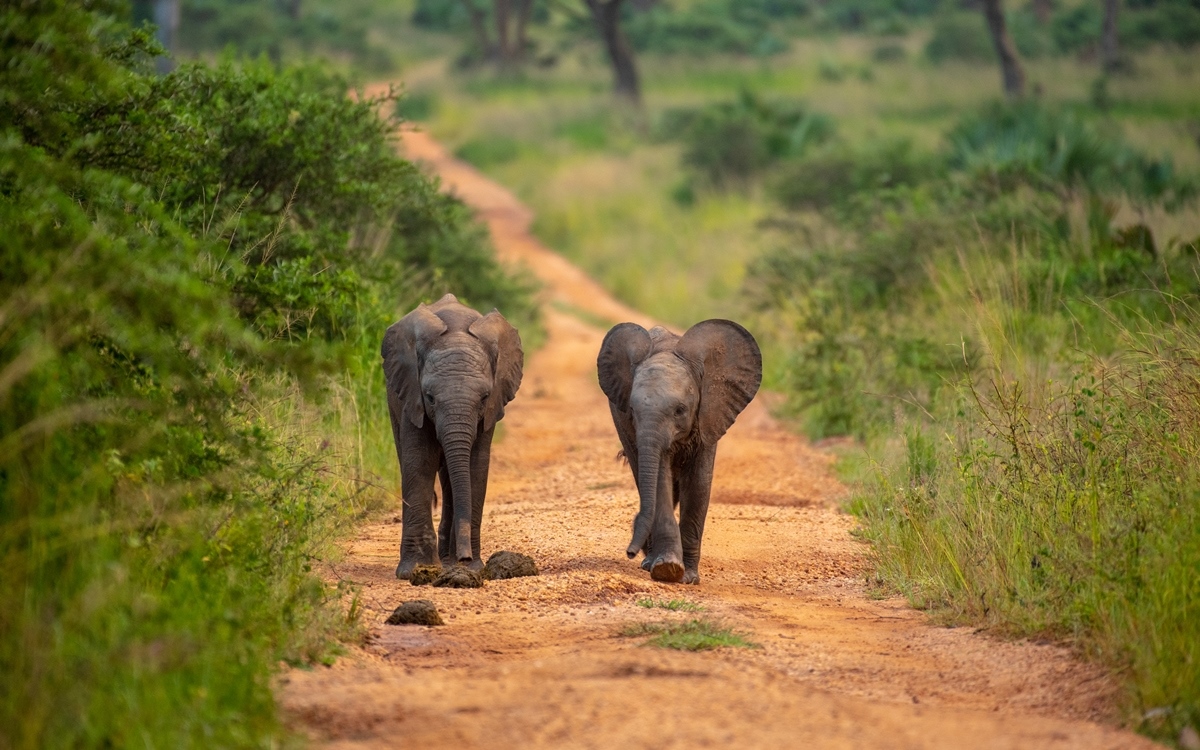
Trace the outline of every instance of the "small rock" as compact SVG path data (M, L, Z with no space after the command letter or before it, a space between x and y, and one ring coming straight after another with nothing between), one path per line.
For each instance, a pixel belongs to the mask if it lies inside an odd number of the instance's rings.
M418 565L413 568L409 579L411 584L415 586L421 586L428 585L434 582L443 572L441 567L437 565Z
M446 570L431 583L435 587L466 588L478 588L483 586L483 579L479 573L461 565L457 565Z
M428 600L415 600L402 603L386 620L386 624L395 625L413 624L431 626L444 625L443 621L432 602Z
M1178 746L1184 750L1200 750L1200 734L1193 726L1184 726L1180 733L1178 740Z
M536 565L532 557L523 554L507 551L498 551L489 557L482 574L485 580L499 580L539 575Z

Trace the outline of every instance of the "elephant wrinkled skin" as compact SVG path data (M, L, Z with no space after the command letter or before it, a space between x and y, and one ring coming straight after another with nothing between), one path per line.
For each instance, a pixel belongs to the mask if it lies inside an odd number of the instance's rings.
M632 559L640 549L646 553L642 565L656 581L698 583L701 540L708 508L717 443L757 392L762 376L761 352L752 335L738 324L724 319L699 322L680 337L658 326L649 331L633 323L621 323L608 331L597 360L600 386L609 400L611 414L625 455L633 471L640 502L627 555Z
M523 354L519 334L497 310L485 316L459 303L451 293L431 305L421 305L387 330L381 348L391 422L401 471L402 489L402 539L396 577L407 580L416 565L465 563L474 570L481 570L480 531L494 428L518 390L522 378ZM435 476L439 476L442 489L442 516L436 536L432 524Z

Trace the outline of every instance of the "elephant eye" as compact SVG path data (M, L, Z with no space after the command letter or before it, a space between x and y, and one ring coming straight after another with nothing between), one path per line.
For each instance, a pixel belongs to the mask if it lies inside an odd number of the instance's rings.
M683 416L685 412L684 406L680 405L676 407L675 412L676 416Z
M434 403L434 397L432 393L426 391L425 396L425 397L431 404Z
M486 403L489 398L490 398L491 394L490 392L485 392L487 393L482 394L481 399L480 398L481 403Z

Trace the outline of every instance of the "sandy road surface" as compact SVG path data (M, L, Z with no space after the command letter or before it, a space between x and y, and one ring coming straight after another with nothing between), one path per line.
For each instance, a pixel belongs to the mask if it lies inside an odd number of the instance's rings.
M504 419L504 438L495 447L483 532L484 556L503 548L533 554L543 573L538 577L494 582L479 590L418 589L393 577L400 533L397 522L364 527L335 573L361 585L372 632L367 646L331 668L290 672L281 679L280 697L288 720L324 747L556 748L669 747L1093 748L1154 747L1135 735L1106 726L1114 686L1102 675L1053 645L1003 643L965 629L938 628L899 600L869 601L862 592L865 549L849 535L854 521L832 508L842 489L830 474L830 458L775 425L759 402L751 405L721 443L698 587L655 583L623 554L637 501L630 470L615 460L619 445L595 376L595 356L604 332L569 313L581 309L605 319L653 322L615 301L577 269L528 235L529 211L504 189L449 156L427 135L410 131L403 140L409 156L427 163L488 222L503 260L527 265L545 284L547 344L527 360L524 384ZM642 598L687 598L747 635L762 648L689 653L660 651L616 634L629 623L688 619L696 615L637 606ZM382 621L401 600L432 598L448 623L443 628L385 626Z

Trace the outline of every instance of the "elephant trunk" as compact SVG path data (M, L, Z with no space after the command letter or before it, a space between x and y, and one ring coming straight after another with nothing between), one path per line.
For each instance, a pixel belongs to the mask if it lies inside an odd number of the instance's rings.
M451 484L453 520L451 533L454 535L456 556L459 561L470 561L472 557L472 500L471 457L475 436L475 425L464 419L467 424L452 424L441 430L439 435Z
M638 435L638 477L637 481L640 502L639 511L635 519L632 539L627 550L627 555L631 560L644 547L652 531L657 504L657 496L662 453L660 441L643 437Z

